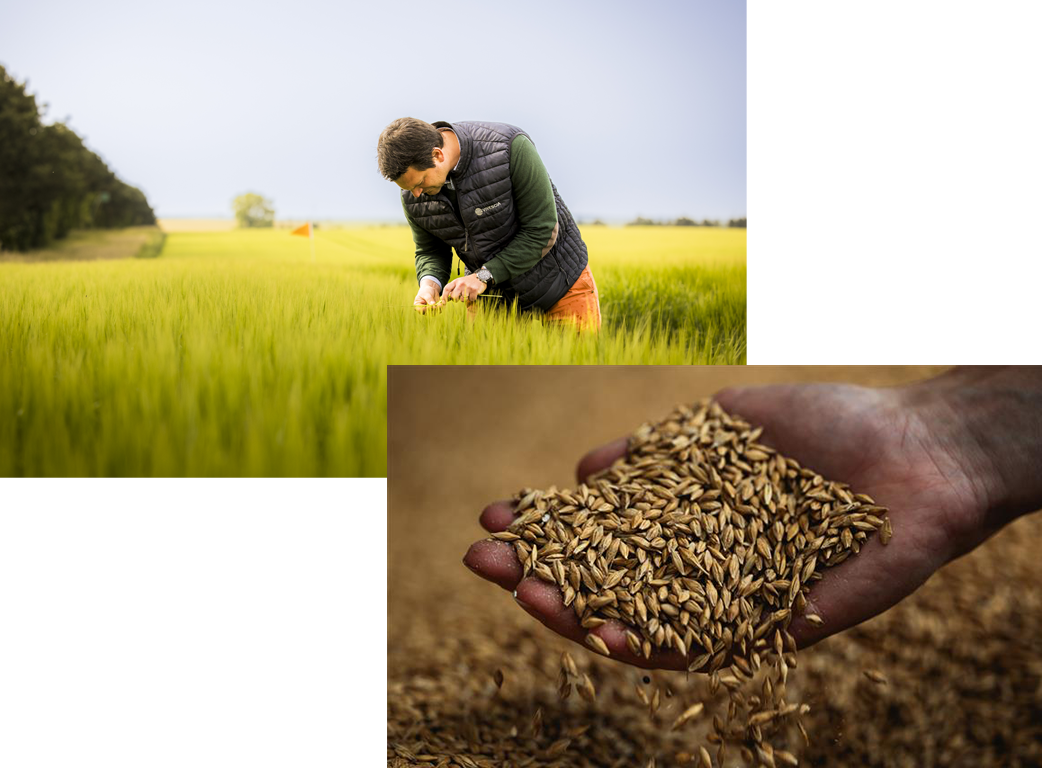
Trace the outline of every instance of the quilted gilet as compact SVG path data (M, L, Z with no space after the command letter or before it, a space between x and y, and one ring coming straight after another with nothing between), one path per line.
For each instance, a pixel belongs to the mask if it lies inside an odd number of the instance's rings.
M466 121L457 123L435 122L433 126L451 128L459 140L461 157L451 177L455 187L462 221L456 215L444 190L433 196L423 194L417 199L408 191L401 192L410 217L416 224L453 247L469 273L475 272L509 243L519 230L520 224L515 207L509 169L510 145L515 136L528 134L515 126L499 123ZM509 299L517 298L519 309L549 310L572 286L588 263L587 250L574 221L551 180L557 209L558 236L554 245L540 261L529 271L495 287Z

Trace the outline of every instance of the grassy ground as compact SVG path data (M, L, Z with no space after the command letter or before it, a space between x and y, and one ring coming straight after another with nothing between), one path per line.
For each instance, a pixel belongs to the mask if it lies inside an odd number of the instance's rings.
M584 228L606 320L601 334L580 336L566 329L545 326L534 316L515 317L489 300L473 318L457 303L435 315L419 316L410 307L415 288L410 232L404 227L318 230L314 262L307 239L272 230L169 234L160 259L0 265L0 475L229 475L233 476L298 475L384 476L386 472L386 364L626 364L742 363L745 359L745 231L686 228ZM432 416L439 421L458 405L432 402ZM461 393L461 403L488 393Z

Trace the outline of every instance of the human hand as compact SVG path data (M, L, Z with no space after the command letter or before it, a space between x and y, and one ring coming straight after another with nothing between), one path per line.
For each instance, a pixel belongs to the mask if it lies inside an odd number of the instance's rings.
M863 545L860 554L829 570L809 591L805 614L816 614L823 622L818 626L797 615L788 631L804 647L882 612L912 592L942 565L975 547L1014 516L1042 506L1042 493L1036 471L1042 456L1042 374L1015 370L958 371L912 387L882 390L840 385L800 385L726 390L716 397L726 410L765 428L760 440L828 478L835 479L889 507L894 539L885 547L873 536ZM479 575L515 592L520 605L557 633L581 643L589 633L602 637L614 658L641 666L684 669L679 653L656 653L647 661L628 652L624 626L613 621L587 633L556 587L535 578L522 579L522 567L509 543L497 541L481 541L472 546L463 562ZM580 481L626 454L626 438L592 451L578 464ZM484 509L480 523L491 532L506 530L515 515L510 502L497 502Z
M474 300L487 289L487 284L483 282L475 275L468 275L463 277L455 279L447 284L442 292L442 297L448 300L461 300L469 302Z
M864 543L859 554L824 572L821 580L810 587L805 613L795 616L789 628L799 647L806 647L885 611L915 590L938 569L984 540L984 516L994 491L989 485L987 468L974 461L974 447L961 436L951 433L935 403L918 402L909 389L871 389L853 386L811 384L728 389L715 397L729 411L765 428L760 441L828 478L841 481L887 507L894 536L885 547L875 535ZM812 613L822 621L814 625L804 617Z
M414 300L414 304L417 311L423 313L429 308L436 307L440 300L439 288L434 282L424 279L421 283L417 294Z

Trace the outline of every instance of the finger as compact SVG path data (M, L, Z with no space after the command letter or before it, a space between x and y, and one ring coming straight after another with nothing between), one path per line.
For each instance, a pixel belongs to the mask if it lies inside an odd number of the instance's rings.
M816 421L829 421L825 419L813 420L806 417L808 409L816 409L824 398L811 394L816 385L793 386L789 385L764 386L727 388L717 393L714 398L727 412L738 416L756 426L765 426L765 436L782 440L786 434L794 433L799 434L814 426Z
M619 621L611 621L589 631L582 627L574 610L569 606L565 606L561 591L555 586L535 577L527 577L518 582L515 592L515 599L523 609L550 629L594 652L586 640L588 634L596 635L603 640L609 651L609 658L644 668L686 669L685 658L675 651L663 652L652 652L650 660L636 655L629 650L626 641L626 626Z
M589 631L601 638L609 649L610 657L628 664L648 669L687 670L687 659L676 650L665 650L653 649L649 658L635 654L630 649L626 640L627 633L635 631L618 620L609 620L604 625Z
M506 542L485 539L472 544L463 561L468 568L481 577L509 591L513 591L515 599L523 609L553 631L590 649L586 641L587 634L597 634L608 648L610 657L622 662L649 669L686 669L686 659L676 650L653 650L649 658L634 654L626 642L627 626L613 619L592 630L583 629L574 610L565 604L560 588L534 577L523 578L523 568L512 545ZM492 505L485 510L492 516L501 518L512 512L501 503Z
M463 560L464 565L479 576L512 592L523 577L523 568L512 545L506 542L491 540L482 540L471 545Z
M628 437L624 437L590 451L580 461L577 468L577 477L580 482L585 482L590 475L610 466L616 460L624 456L628 445Z
M713 399L717 402L730 414L738 416L756 426L765 426L765 432L785 434L787 424L787 415L794 411L797 404L795 400L800 394L797 388L783 385L777 386L741 387L731 387L718 392ZM800 427L805 429L807 420L800 417ZM765 438L769 439L775 436L765 434Z
M516 517L516 501L504 500L491 503L483 510L479 518L480 523L490 534L506 530Z
M888 417L881 417L878 409L881 400L886 397L885 391L835 387L827 384L810 384L731 388L721 391L713 398L727 411L763 429L760 442L828 477L852 479L869 466L871 459L862 452L847 450L823 450L822 446L835 446L838 435L844 435L846 443L872 440L874 431L889 428ZM866 430L865 424L875 425Z
M523 609L546 626L561 635L582 644L587 632L580 624L574 610L569 606L565 606L562 593L558 588L535 577L529 577L520 580L515 589L514 598Z

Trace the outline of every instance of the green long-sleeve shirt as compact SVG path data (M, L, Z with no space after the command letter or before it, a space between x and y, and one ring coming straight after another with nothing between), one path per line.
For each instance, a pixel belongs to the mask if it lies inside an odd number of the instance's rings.
M557 227L556 205L550 179L533 143L525 135L518 135L511 141L510 174L515 206L521 225L514 238L494 257L485 263L498 285L530 270L540 259L548 248ZM418 280L427 275L433 276L444 285L450 278L452 249L450 245L418 226L409 216L403 200L403 208L411 228L415 245L416 272ZM447 187L443 187L456 209L455 192Z

